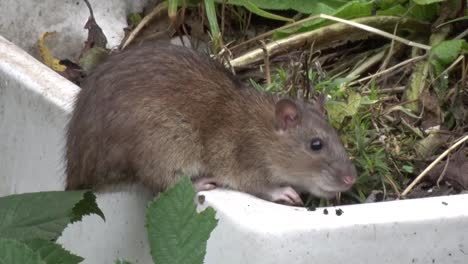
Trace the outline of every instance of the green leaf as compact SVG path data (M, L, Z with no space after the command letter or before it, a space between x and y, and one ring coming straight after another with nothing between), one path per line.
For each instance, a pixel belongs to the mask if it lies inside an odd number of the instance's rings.
M135 26L139 24L141 22L142 18L140 14L138 13L130 13L127 17L128 21L129 19L130 25Z
M431 21L437 17L439 13L439 4L437 3L432 3L424 5L413 4L414 0L409 2L412 3L408 8L409 12L409 17L422 21Z
M77 221L84 215L95 213L101 216L104 216L97 207L94 194L88 191L75 191L71 192L55 191L45 192L18 194L0 198L0 237L22 240L39 238L47 240L56 240L66 226L73 220Z
M449 41L444 41L436 45L431 48L431 62L435 65L439 63L444 66L448 65L454 61L460 54L468 52L468 43L464 40L447 40Z
M349 92L348 103L333 101L327 101L325 106L327 110L330 120L333 126L337 127L341 124L345 117L350 116L354 116L357 112L361 103L362 97L357 93Z
M421 5L426 5L438 2L442 2L445 0L413 0L416 4Z
M244 1L243 6L251 12L263 17L275 20L290 22L294 22L294 20L289 18L277 15L263 10L259 8L250 1L248 0L242 0Z
M168 0L168 17L172 19L175 19L179 5L181 5L181 1L179 0Z
M152 256L155 263L164 264L177 264L181 263L202 264L206 251L206 245L210 234L217 224L218 221L215 217L215 209L209 208L198 214L196 210L195 197L196 193L190 180L188 177L183 177L180 182L168 190L150 203L147 213L147 223L148 233Z
M335 10L329 10L320 13L329 14L336 17L347 19L352 19L362 17L370 16L372 13L373 4L364 2L355 1L351 1ZM280 30L275 34L275 38L284 37L292 33L297 32L303 32L310 31L333 23L335 22L323 19L316 19L305 23L300 26L300 28L292 29Z
M250 2L259 8L269 10L287 10L291 9L302 13L309 14L329 13L350 1L342 0L322 0L318 1L304 0L250 0ZM243 0L227 0L227 4L239 5L243 5ZM222 2L224 0L217 0L218 2Z
M405 2L407 1L405 0L376 0L375 3L377 8L378 8L382 10L388 9L394 6L400 5Z
M78 63L81 68L86 72L88 73L92 71L95 67L101 63L106 60L109 54L109 51L103 48L99 47L94 47L85 51L80 58Z
M83 199L81 200L74 206L73 211L73 215L72 222L74 222L81 221L82 217L86 215L96 214L99 215L105 222L105 217L103 213L98 206L96 202L96 197L92 192L88 191L83 194Z
M41 258L39 253L35 252L25 244L21 242L15 240L0 238L0 264L48 264L43 260Z
M35 252L39 254L44 261L48 264L60 264L64 263L69 264L77 264L83 261L83 258L75 255L66 250L60 245L47 240L39 239L29 240L23 242Z
M401 5L396 5L387 9L379 10L377 11L377 15L384 16L401 16L405 14L407 10L406 8Z
M218 52L222 45L222 38L217 19L216 10L214 0L204 0L206 13L209 22L211 35L213 40L213 44L215 53Z
M429 71L429 62L423 61L416 64L412 73L410 77L410 84L408 88L404 92L404 97L409 101L413 101L413 102L406 104L406 108L410 109L414 113L418 113L419 109L419 100L423 91L427 84L427 78Z
M402 168L403 171L409 173L413 173L414 171L414 167L411 165L403 165Z

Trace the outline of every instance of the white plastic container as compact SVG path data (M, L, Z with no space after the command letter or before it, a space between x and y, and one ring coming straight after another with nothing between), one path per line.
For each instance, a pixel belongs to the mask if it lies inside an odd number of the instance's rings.
M351 264L374 263L468 263L468 195L462 195L338 207L344 212L340 217L336 213L336 208L328 208L328 214L324 214L324 207L312 211L269 203L246 194L230 191L217 190L203 193L206 198L200 209L206 206L214 207L220 220L209 241L205 262L211 264L227 264L250 263L260 264L275 263L305 264L314 263L344 263ZM62 161L65 126L70 114L72 101L79 88L52 71L31 56L36 54L34 46L41 34L46 31L58 31L59 43L64 43L56 51L64 57L75 56L85 38L87 32L82 28L88 16L88 12L81 1L53 1L1 0L0 5L0 36L0 68L0 196L17 193L63 189L64 178ZM145 209L151 195L139 186L122 190L98 195L98 203L106 216L106 223L96 216L88 216L81 222L68 227L59 240L66 248L86 259L83 263L111 263L119 257L137 263L152 263L149 251L144 223ZM142 7L144 1L124 0L94 1L94 12L97 20L108 37L111 46L120 42L125 21L125 14Z

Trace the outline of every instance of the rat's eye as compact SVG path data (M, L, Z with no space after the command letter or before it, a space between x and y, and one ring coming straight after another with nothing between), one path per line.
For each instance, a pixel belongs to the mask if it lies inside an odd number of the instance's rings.
M316 151L320 151L318 150L322 149L323 145L322 140L319 138L313 138L310 143L310 146L311 150Z

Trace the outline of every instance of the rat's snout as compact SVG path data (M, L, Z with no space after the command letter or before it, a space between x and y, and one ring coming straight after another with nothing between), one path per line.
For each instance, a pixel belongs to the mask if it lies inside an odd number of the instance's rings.
M355 166L349 161L349 163L348 164L344 170L340 171L341 178L342 184L348 188L349 188L356 182L357 178L357 174Z
M351 186L355 183L356 179L356 176L351 175L347 175L343 177L343 182L346 184L344 185Z

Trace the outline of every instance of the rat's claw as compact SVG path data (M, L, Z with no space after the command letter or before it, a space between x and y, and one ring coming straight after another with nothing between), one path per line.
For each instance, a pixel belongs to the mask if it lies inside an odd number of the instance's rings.
M217 186L215 182L212 179L204 177L203 177L193 180L193 184L197 191L197 192L204 191L212 190L216 188Z
M282 203L290 205L302 206L303 204L302 200L297 192L291 187L287 186L288 187L279 187L271 190L270 194L273 202Z

